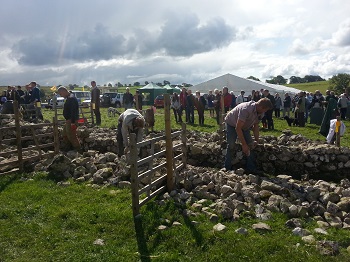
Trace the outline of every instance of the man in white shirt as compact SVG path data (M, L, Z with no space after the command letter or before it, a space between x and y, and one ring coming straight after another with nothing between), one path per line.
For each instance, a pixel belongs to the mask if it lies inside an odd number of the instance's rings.
M245 91L242 90L240 95L238 97L237 95L236 101L236 105L237 105L244 102L244 97Z
M121 155L126 152L128 151L128 144L129 146L128 135L132 132L136 134L137 143L141 141L143 137L143 129L145 125L145 120L143 116L137 110L133 109L128 109L122 113L119 117L118 124L118 128L117 139L119 151L119 155Z

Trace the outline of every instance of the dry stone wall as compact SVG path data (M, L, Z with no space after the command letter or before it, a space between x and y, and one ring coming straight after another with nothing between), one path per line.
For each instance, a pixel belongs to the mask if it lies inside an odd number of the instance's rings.
M289 130L285 130L279 137L269 136L263 136L260 140L255 152L258 167L265 172L272 175L281 174L286 174L298 179L303 178L308 178L332 180L339 180L350 176L350 149L346 147L339 148L335 146L326 144L325 141L311 141L300 135L295 135ZM222 168L226 151L226 141L222 139L218 133L207 133L192 131L188 131L187 136L188 140L187 144L188 154L187 160L189 165ZM81 139L84 151L93 150L103 153L107 152L118 153L118 146L116 140L116 130L108 128L97 128L82 126L78 128L78 135ZM235 155L233 163L236 168L244 167L245 163L245 158L239 144L237 144ZM13 121L10 117L7 119L2 119L2 126L14 125ZM3 138L7 138L14 137L14 130L9 130L2 134ZM158 142L156 146L156 151L164 147L166 143ZM45 129L36 129L37 134L52 131ZM164 135L163 131L156 133L151 133L149 137ZM6 149L16 145L14 144L6 145ZM142 151L146 157L148 149Z

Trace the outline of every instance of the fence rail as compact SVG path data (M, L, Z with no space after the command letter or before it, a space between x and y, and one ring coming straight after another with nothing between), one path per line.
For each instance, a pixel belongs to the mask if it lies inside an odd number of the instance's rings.
M35 124L31 123L27 125L21 125L20 120L20 114L17 100L13 102L14 110L15 126L0 127L0 147L2 152L0 154L1 157L11 157L7 159L3 159L0 163L0 175L10 174L17 172L23 172L25 162L39 158L50 157L57 153L59 149L57 123L53 119L53 123L39 123ZM43 134L37 134L36 130L44 127L52 128L52 132L47 132ZM5 137L12 129L16 137L10 138ZM41 139L46 137L51 138L51 142L42 142ZM32 145L23 146L22 144L32 142ZM13 149L6 150L6 149L13 144ZM41 149L49 149L53 149L45 152Z
M130 160L129 158L130 169L132 200L133 215L136 216L140 213L140 208L157 195L167 190L171 191L174 187L175 182L173 177L175 173L186 166L186 140L186 125L182 123L182 130L173 132L171 132L170 119L170 100L169 95L165 95L165 108L164 112L165 116L165 136L161 136L136 143L136 134L130 134ZM145 146L150 147L150 155L142 159L138 159L138 152L140 148ZM164 140L166 143L166 148L158 152L154 152L155 143ZM139 167L143 165L147 165L147 171L139 172ZM161 171L166 168L166 173L156 177L156 172ZM154 162L156 159L162 162L154 167ZM174 145L173 144L177 137L181 142ZM181 151L176 155L174 153ZM175 163L180 162L180 164Z

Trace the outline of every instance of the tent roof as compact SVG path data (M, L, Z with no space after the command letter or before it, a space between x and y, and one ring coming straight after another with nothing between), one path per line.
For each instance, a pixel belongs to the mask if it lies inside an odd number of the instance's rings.
M189 88L194 91L198 90L202 92L216 89L221 89L222 87L227 86L229 90L234 92L235 94L239 94L241 90L246 91L244 92L249 93L253 90L268 89L272 94L275 93L297 93L301 91L301 90L290 87L288 87L281 85L277 85L265 83L258 81L243 78L230 74L227 74L220 76L202 83L193 86Z
M164 88L157 85L151 82L152 83L150 83L147 85L141 88L138 89L140 90L148 90L152 89L163 90Z
M171 90L175 89L173 88L168 84L164 86L163 87L163 88Z

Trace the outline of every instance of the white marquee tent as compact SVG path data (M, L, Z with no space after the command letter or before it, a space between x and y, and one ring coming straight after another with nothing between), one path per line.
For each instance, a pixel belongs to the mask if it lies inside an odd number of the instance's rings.
M193 91L207 92L216 88L222 91L222 87L227 86L229 91L233 91L235 95L239 95L241 90L245 91L247 95L251 94L252 90L258 91L261 89L268 89L271 94L279 93L280 94L289 93L294 94L300 92L301 90L294 88L281 85L277 85L265 83L258 81L253 80L239 77L231 74L226 74L196 85L189 88Z

